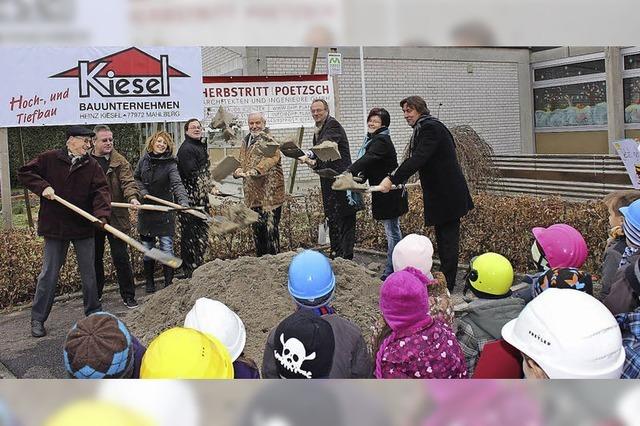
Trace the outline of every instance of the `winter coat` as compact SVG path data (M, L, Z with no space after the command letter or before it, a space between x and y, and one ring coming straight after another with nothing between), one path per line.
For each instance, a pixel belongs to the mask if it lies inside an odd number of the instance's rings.
M69 202L98 218L109 218L111 214L111 197L104 172L96 160L89 155L85 155L72 167L66 148L44 152L37 156L18 170L18 178L22 184L37 195L41 195L46 187L51 186L57 195ZM83 239L93 237L95 229L91 223L73 211L56 201L47 199L40 196L40 209L38 217L38 235L49 238L67 240Z
M364 154L348 168L354 176L361 174L366 178L371 186L377 185L390 173L398 167L396 151L386 127L382 127L372 134L368 134L365 142L366 146ZM376 192L372 193L372 210L373 218L378 220L391 219L401 216L408 211L408 204L407 199L403 197L403 191L399 190L393 190L388 193Z
M313 144L314 146L328 140L337 143L341 159L327 162L323 162L318 159L314 169L322 169L329 168L334 170L339 173L345 172L351 164L351 160L349 142L345 131L341 124L333 117L328 116L324 123L318 132L313 135ZM320 178L321 189L325 216L329 218L340 216L346 216L353 215L356 211L355 207L349 204L346 191L335 191L331 189L334 179L332 178Z
M600 298L602 299L606 298L611 290L611 286L614 280L617 271L619 267L622 256L626 247L627 247L625 236L621 236L614 239L607 246L604 251L601 269L601 289Z
M142 197L148 194L165 200L177 203L183 206L189 206L189 199L180 178L175 158L169 151L158 157L146 152L138 163L134 173L134 177ZM173 236L175 232L175 212L160 212L144 210L140 210L138 214L138 230L141 235L150 237L163 236ZM145 204L160 204L150 200L145 200Z
M187 136L177 152L178 170L184 186L191 201L192 205L203 206L208 210L209 204L208 197L211 187L211 180L209 168L210 163L206 143L191 138Z
M335 342L335 347L333 361L330 373L328 378L341 378L345 379L354 378L372 378L372 363L370 355L360 329L356 325L336 314L328 314L321 317L331 325L334 334ZM276 362L274 355L275 345L275 327L269 334L265 348L262 369L262 378L279 378Z
M521 379L524 375L522 365L522 356L519 350L512 346L503 339L499 339L485 343L481 352L473 374L471 378L478 379Z
M234 375L234 379L260 379L259 371L256 366L252 365L249 363L240 359L238 359L233 362Z
M615 275L610 292L601 302L615 315L633 311L640 306L640 301L638 297L640 294L640 271L638 263L640 255L638 253L630 258L630 264L618 269Z
M525 305L523 299L508 297L498 299L475 299L466 306L460 313L456 335L465 356L469 376L473 375L478 359L483 348L486 343L500 339L502 327L508 322L519 315Z
M246 172L253 169L259 173L258 176L252 176L245 178L243 183L244 191L244 200L247 207L252 208L260 207L267 211L272 210L280 206L284 203L285 194L284 179L281 161L281 155L279 150L271 157L264 157L259 152L258 145L258 141L253 142L249 148L248 145L249 139L252 135L248 134L244 139L240 149L240 167Z
M628 379L636 379L640 378L640 312L636 309L635 311L616 315L616 319L621 330L623 346L625 350L625 361L621 378Z
M131 335L132 339L132 345L134 352L134 365L133 376L130 378L139 379L140 377L140 372L142 360L146 351L146 347L143 345L141 343L135 336Z
M121 202L128 203L133 199L138 199L140 198L137 186L133 176L133 172L130 164L124 156L119 153L114 149L110 155L108 168L106 172L106 177L110 192L112 202ZM131 228L129 210L125 208L112 208L111 215L109 223L117 229L128 234Z
M410 157L401 164L391 177L392 183L397 184L405 182L418 171L423 193L424 207L424 219L426 225L440 225L461 218L474 207L465 178L458 162L456 155L454 138L445 125L435 118L429 115L423 115L416 123L409 143Z
M426 317L428 318L408 328L392 332L383 342L377 352L376 359L376 377L381 378L426 379L468 378L467 370L463 353L453 331L439 318Z

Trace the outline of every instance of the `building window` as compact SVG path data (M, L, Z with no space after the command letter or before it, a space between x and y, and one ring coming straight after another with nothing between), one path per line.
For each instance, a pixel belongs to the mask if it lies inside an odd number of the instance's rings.
M558 128L574 126L603 126L607 124L606 86L604 81L598 81L534 89L535 121L535 127L553 127Z
M578 57L543 63L533 64L533 87L535 116L534 120L536 132L550 132L602 130L607 124L607 110L605 62L601 55L591 55L582 57Z
M628 55L624 57L624 70L627 70L640 69L640 54L634 54L632 55Z
M623 78L624 103L625 107L625 123L640 123L640 77Z
M605 72L605 65L604 60L595 60L592 61L568 64L542 68L538 68L534 70L534 81L546 81L555 79L575 77L603 73Z

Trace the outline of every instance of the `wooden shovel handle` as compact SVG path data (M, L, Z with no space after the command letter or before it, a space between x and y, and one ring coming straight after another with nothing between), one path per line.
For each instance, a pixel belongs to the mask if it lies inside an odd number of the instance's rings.
M132 205L134 204L126 203L112 202L111 205L112 207L121 208L131 208L141 210L157 211L162 212L167 212L175 210L175 209L167 206L163 206L148 204Z
M102 224L104 229L112 234L140 251L145 252L147 251L146 247L145 247L139 242L108 224L106 224L94 216L80 208L58 196L54 194L54 199L65 206L72 210L78 214L84 217L93 223L98 223Z
M168 206L179 209L183 209L183 206L148 194L144 197L150 200L155 201L166 206ZM185 212L203 220L209 220L209 216L202 212L199 212L195 210L185 210Z
M421 185L419 181L414 183L402 184L396 185L392 185L391 191L392 190L404 189L406 188L417 187ZM369 192L380 192L380 189L381 190L379 185L377 185L369 188Z

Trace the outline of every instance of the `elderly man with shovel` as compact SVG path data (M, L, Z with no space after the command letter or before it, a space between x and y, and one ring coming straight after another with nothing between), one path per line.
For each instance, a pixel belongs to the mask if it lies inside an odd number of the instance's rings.
M266 126L266 120L262 112L255 112L248 115L249 133L244 139L240 149L240 167L234 171L233 177L244 179L244 199L246 206L259 214L259 219L252 227L257 256L259 257L265 254L277 254L279 250L279 225L281 214L281 207L285 198L284 179L280 155L277 142L270 140Z
M40 210L38 220L38 234L44 237L44 256L42 270L38 278L31 316L31 332L34 337L42 337L46 335L44 324L51 310L61 267L65 262L69 244L73 243L75 250L82 283L84 309L85 315L102 310L98 295L94 265L94 228L91 222L79 219L76 213L55 201L57 194L86 212L92 212L93 216L103 220L97 224L103 225L111 215L110 194L105 175L98 162L87 153L94 132L80 126L70 126L67 131L66 148L44 152L19 169L18 178L23 185L40 196Z

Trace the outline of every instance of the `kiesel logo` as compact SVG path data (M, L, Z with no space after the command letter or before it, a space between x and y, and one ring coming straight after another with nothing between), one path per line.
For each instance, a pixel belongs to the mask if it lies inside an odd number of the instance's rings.
M169 55L160 55L160 60L134 47L127 49L92 61L84 60L78 60L78 66L51 76L48 78L77 78L79 82L79 94L80 98L90 97L93 91L103 97L147 97L170 96L170 78L190 76L169 65Z

